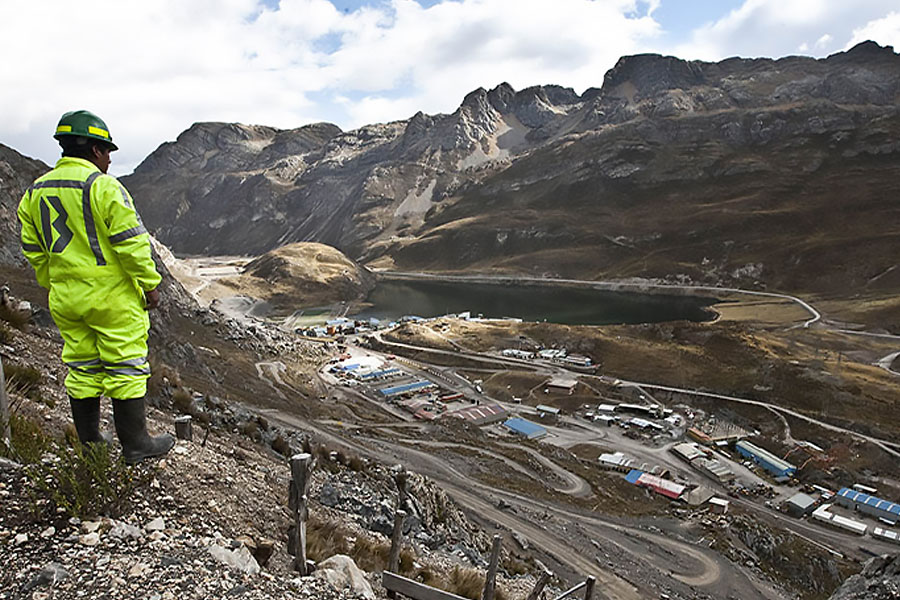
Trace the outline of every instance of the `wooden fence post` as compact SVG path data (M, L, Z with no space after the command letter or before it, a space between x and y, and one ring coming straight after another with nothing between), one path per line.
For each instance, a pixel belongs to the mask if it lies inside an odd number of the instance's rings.
M9 403L6 389L5 376L3 370L2 357L0 357L0 440L7 448L11 448L11 432L9 408Z
M529 595L526 600L538 600L545 587L549 582L552 576L551 572L545 570L541 575L530 594Z
M586 581L585 590L584 600L591 600L595 583L595 577L589 576Z
M398 503L397 508L400 510L404 510L408 501L408 490L407 486L408 482L408 473L401 465L397 465L394 475L394 480L398 489Z
M180 440L192 441L192 417L189 415L184 415L175 418L174 422L175 424L176 437Z
M482 600L493 600L495 591L495 585L497 572L499 564L499 560L501 541L501 536L498 534L493 536L491 555L488 570L486 574L485 583L482 596Z
M404 520L406 516L406 512L402 510L397 510L395 514L395 520L391 538L391 544L387 571L399 574L399 561L401 546L402 529ZM397 597L395 592L389 590L387 596L392 599Z
M290 543L295 551L293 564L293 568L303 576L308 575L308 569L306 557L306 522L308 518L308 498L307 494L309 485L312 456L306 453L301 453L291 457L290 462L292 479L290 484L289 507L293 510L294 522Z

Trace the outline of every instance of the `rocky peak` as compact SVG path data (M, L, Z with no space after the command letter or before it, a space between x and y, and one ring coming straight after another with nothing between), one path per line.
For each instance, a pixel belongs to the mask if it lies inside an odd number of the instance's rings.
M687 61L673 57L656 54L640 54L620 58L616 65L605 75L602 89L604 93L616 96L626 96L630 99L637 99L654 95L662 91L673 89L687 89L704 83L702 63L695 61Z

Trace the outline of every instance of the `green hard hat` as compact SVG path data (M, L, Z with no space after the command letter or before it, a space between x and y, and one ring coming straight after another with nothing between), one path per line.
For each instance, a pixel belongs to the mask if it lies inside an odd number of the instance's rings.
M85 110L78 110L65 113L60 119L53 137L58 140L63 136L78 136L100 140L106 142L110 147L114 151L119 149L113 142L107 126L104 121L94 114Z

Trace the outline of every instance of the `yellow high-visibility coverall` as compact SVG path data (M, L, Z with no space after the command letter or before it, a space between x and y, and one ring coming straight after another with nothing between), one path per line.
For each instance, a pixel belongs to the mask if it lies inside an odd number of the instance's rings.
M38 179L24 195L18 207L23 253L33 267L40 285L49 289L49 308L64 340L62 360L70 368L65 383L69 396L79 399L104 395L110 398L127 399L142 397L146 394L146 381L150 374L147 352L148 316L143 292L155 289L162 279L152 259L149 235L141 222L129 193L114 177L102 174L95 165L84 159L63 156L50 172Z

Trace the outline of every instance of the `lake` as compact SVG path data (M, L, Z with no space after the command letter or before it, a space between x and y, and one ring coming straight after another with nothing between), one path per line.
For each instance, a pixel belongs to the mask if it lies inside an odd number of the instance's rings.
M703 309L719 301L715 298L705 297L605 291L558 285L493 284L452 281L384 281L379 281L366 300L368 306L356 314L356 318L377 318L383 320L396 320L405 315L431 317L468 311L474 316L480 314L487 318L515 317L527 321L546 321L563 324L579 325L630 324L660 322L677 320L706 321L714 317L713 312Z

